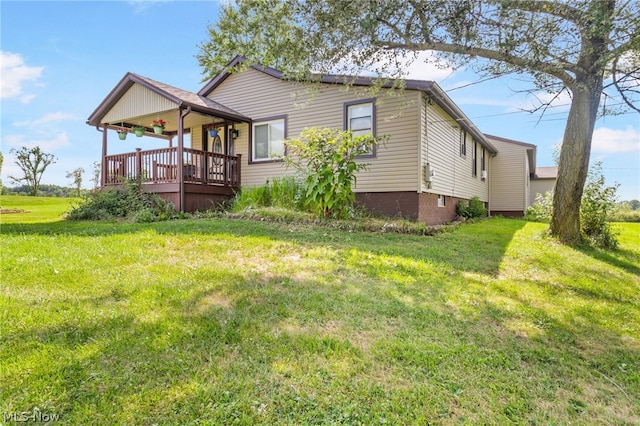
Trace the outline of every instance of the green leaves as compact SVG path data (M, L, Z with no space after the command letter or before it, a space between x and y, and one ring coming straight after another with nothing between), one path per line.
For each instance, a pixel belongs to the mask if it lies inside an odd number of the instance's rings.
M356 173L367 168L368 164L356 161L357 156L368 153L377 140L372 136L364 136L354 137L350 131L340 131L333 129L326 129L310 128L302 131L300 138L287 140L287 149L290 154L285 159L287 166L298 170L303 176L303 184L306 196L305 203L313 213L326 217L343 218L351 216L355 199L352 187L356 180Z

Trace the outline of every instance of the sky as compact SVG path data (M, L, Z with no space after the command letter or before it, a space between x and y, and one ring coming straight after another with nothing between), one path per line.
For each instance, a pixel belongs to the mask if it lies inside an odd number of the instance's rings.
M127 72L133 72L195 93L204 85L202 71L196 59L200 44L207 40L207 26L216 23L220 1L48 1L42 2L0 0L0 144L4 159L1 178L4 185L14 186L7 176L20 174L10 150L36 146L57 157L57 162L46 169L41 183L73 187L72 179L66 177L66 173L81 167L85 170L84 187L89 187L94 162L101 160L101 133L86 124L87 118ZM553 166L553 147L561 142L568 112L569 96L562 94L543 117L525 111L538 103L536 97L521 92L531 84L508 77L479 82L480 77L466 69L451 71L418 61L410 65L408 78L436 81L482 132L537 145L537 166ZM600 118L596 123L590 164L601 161L607 185L619 183L618 196L620 200L640 199L640 114L633 113ZM119 146L115 132L109 132L109 153L132 151L131 146ZM155 147L153 138L136 138L137 145L144 149ZM549 94L538 94L539 98L548 99Z

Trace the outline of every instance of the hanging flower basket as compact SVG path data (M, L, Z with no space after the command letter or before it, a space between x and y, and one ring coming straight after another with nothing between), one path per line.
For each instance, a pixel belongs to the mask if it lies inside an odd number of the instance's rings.
M152 126L155 134L162 134L166 124L166 121L162 119L156 119L158 120L153 120Z
M145 128L140 126L135 126L137 127L133 127L132 129L134 133L137 137L141 137L145 134L146 130Z
M217 130L212 128L213 129L209 129L209 133L212 138L214 138L218 135L218 131Z
M118 133L119 140L126 140L127 134L128 132L124 130L119 130Z

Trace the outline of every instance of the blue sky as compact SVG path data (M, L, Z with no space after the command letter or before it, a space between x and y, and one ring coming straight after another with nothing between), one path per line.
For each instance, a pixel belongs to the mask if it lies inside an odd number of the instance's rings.
M89 187L93 162L101 159L101 134L86 124L86 119L128 70L195 93L203 85L201 70L195 57L199 50L198 45L207 38L207 24L215 22L220 1L121 1L105 2L83 1L58 2L0 1L0 29L1 70L0 139L4 160L2 178L4 184L12 185L6 176L19 174L9 149L36 145L57 156L58 161L45 172L42 183L72 185L65 173L79 167L85 168L85 187ZM532 86L514 79L502 78L463 87L480 79L470 71L441 70L429 65L414 63L410 69L410 78L437 81L482 132L538 145L537 166L553 165L553 146L561 142L568 109L568 97L561 97L544 117L520 110L536 104L535 97L517 91ZM640 199L640 113L601 118L596 124L591 162L602 161L607 183L621 183L618 193L621 200ZM115 133L111 131L109 152L128 152L133 148L128 145L119 147ZM135 138L142 148L155 146L150 142Z

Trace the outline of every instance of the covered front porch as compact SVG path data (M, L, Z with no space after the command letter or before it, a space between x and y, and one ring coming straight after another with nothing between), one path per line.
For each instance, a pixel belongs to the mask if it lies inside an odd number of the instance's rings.
M124 179L140 179L147 189L170 201L181 211L192 211L209 209L229 199L239 190L241 182L241 156L235 154L235 141L241 131L247 132L250 119L207 98L129 72L90 116L87 123L96 127L102 134L101 187L105 188L121 185ZM123 145L131 147L123 152L109 153L113 148ZM143 145L149 145L150 141L157 141L151 147L139 148Z
M116 185L120 185L123 179L140 179L149 191L157 193L177 206L180 205L180 189L184 187L182 211L204 210L233 196L240 186L241 156L228 155L187 148L183 148L180 161L178 146L172 147L149 150L136 149L135 152L107 155L103 158L104 170L104 187Z

